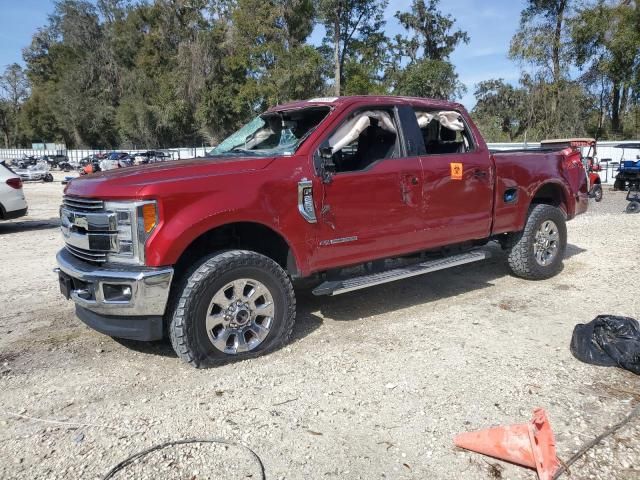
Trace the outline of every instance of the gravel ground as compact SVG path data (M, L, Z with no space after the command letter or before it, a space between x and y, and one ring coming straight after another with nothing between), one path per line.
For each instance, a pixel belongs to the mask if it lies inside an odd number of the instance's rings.
M331 298L316 298L300 291L298 319L290 345L268 356L207 370L195 370L178 360L167 343L119 342L84 327L74 316L72 304L61 297L52 269L61 243L56 217L62 189L58 182L25 186L31 212L27 218L0 224L0 458L0 478L102 478L110 468L133 453L163 441L190 438L221 438L248 446L262 458L268 479L376 479L488 478L535 479L534 472L454 448L452 441L457 432L528 421L534 407L545 407L555 432L559 458L567 460L579 446L622 418L640 401L640 378L622 369L593 367L575 360L568 349L573 327L606 312L640 318L639 298L625 293L640 261L640 215L623 215L624 195L606 189L604 201L569 224L569 246L562 274L544 282L529 282L509 276L499 248L491 260ZM236 446L196 444L170 447L145 456L113 478L260 479L259 467L248 451ZM640 417L596 447L571 468L573 479L640 479Z

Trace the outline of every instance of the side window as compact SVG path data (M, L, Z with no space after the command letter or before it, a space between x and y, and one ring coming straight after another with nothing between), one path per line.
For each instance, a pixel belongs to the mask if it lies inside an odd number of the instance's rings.
M454 111L434 111L416 110L416 118L421 131L425 146L427 155L461 153L469 152L474 148L471 135L461 117L459 113Z
M336 172L343 172L363 170L373 163L380 160L399 157L398 131L392 110L368 110L354 113L329 137L328 143L331 148Z

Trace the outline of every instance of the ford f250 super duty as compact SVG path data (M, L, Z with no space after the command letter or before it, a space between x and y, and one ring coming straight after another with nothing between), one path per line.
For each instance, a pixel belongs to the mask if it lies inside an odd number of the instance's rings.
M204 158L168 162L103 172L70 181L60 207L64 247L57 256L61 293L75 302L77 316L90 327L111 336L150 341L168 336L178 356L195 366L260 355L283 345L291 334L296 313L293 282L315 278L314 295L333 295L484 259L488 254L480 247L490 241L500 241L512 273L527 279L547 279L560 271L567 241L566 222L588 209L587 178L577 150L556 150L491 152L464 108L456 103L417 98L360 96L297 101L269 109L223 141Z

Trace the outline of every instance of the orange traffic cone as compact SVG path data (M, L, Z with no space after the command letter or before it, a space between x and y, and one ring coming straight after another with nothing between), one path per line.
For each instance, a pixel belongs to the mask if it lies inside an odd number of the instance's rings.
M560 464L557 458L553 433L544 409L536 408L531 423L499 427L473 432L458 434L454 440L456 446L487 455L516 464L536 469L540 480L552 480Z

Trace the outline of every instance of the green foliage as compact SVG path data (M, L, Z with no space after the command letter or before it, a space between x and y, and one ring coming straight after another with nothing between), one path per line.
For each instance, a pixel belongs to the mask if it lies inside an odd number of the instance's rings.
M387 70L387 81L394 92L399 94L447 99L455 99L465 93L466 87L460 83L454 67L448 60L449 56L460 43L469 43L469 37L466 32L459 30L452 32L455 21L450 15L443 15L438 9L439 0L429 0L427 4L422 0L413 0L410 12L396 12L396 16L404 28L410 32L410 37L395 36L390 48L392 58ZM406 59L407 64L406 68L398 68L398 64L403 64Z
M452 99L460 96L465 92L465 87L460 83L451 63L440 60L423 59L409 65L402 75L396 90L398 94L405 95L446 99Z
M20 66L14 63L8 66L5 71L0 77L0 131L3 137L5 148L15 143L19 136L19 117L23 103L27 99L29 92L29 84L24 72Z
M581 80L584 86L599 99L600 120L596 129L598 136L606 134L608 127L613 135L624 136L624 115L633 108L634 100L637 105L640 88L640 9L638 5L634 6L631 2L622 2L618 4L611 4L600 0L595 4L581 8L571 22L571 33L576 64L585 72ZM605 124L602 120L605 115L611 119L610 125Z
M335 95L340 95L348 91L357 91L365 85L374 85L377 71L382 65L371 62L377 58L386 40L382 30L385 24L383 17L384 11L387 5L387 0L319 0L319 19L324 25L326 33L323 43L326 58L333 70L333 89ZM345 65L348 61L351 65L351 71L355 62L369 64L358 70L358 75L353 86L345 91ZM367 80L362 76L368 70Z
M522 136L531 123L532 116L528 108L529 93L523 88L518 88L506 83L501 79L491 79L479 83L474 94L477 101L473 114L484 126L494 128L492 138L496 138L496 134L499 130L500 140L514 141Z
M34 141L64 142L69 146L144 148L217 143L257 113L274 104L326 94L395 94L454 99L465 91L450 60L451 52L469 40L468 34L456 27L454 18L440 11L440 0L413 0L408 11L394 14L405 32L390 39L385 34L385 0L56 0L48 23L34 33L31 43L23 52L26 68L12 65L0 76L0 142L6 146L27 145ZM477 106L472 113L491 141L577 134L624 137L640 133L640 12L637 1L580 0L527 0L518 31L510 44L510 55L526 68L517 87L495 79L476 85ZM323 24L326 35L320 48L310 44L308 38L316 24ZM578 67L582 73L577 79L572 77Z
M400 37L399 42L413 63L418 61L419 50L421 49L423 58L439 61L447 61L450 55L460 43L469 43L470 39L467 33L461 30L451 31L455 21L450 15L443 15L438 8L440 0L428 0L427 4L422 0L413 0L410 13L397 11L395 15L404 28L414 32L413 36L407 39Z
M637 2L626 0L616 3L604 0L584 1L578 4L577 0L528 0L521 16L520 28L513 38L510 47L510 56L530 69L520 80L526 94L529 116L528 133L540 137L578 135L587 133L601 139L609 136L618 137L623 135L624 114L638 104L638 67L640 60L640 15ZM575 79L571 79L572 67L578 67L584 73Z

